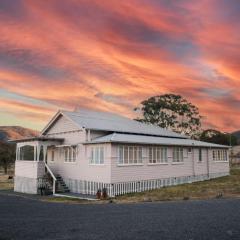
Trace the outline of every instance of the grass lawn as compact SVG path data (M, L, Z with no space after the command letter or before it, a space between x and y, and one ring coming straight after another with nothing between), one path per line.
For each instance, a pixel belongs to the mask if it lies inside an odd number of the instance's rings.
M219 198L240 197L240 168L235 167L230 170L230 176L222 177L215 179L199 182L194 183L168 187L162 187L164 188L139 193L135 193L127 194L122 196L118 196L112 200L115 203L130 203L139 202L158 201L162 201L198 199L210 199ZM108 200L94 201L90 201L64 197L53 197L47 198L43 197L42 201L59 202L76 204L95 203L108 203ZM7 175L0 175L0 190L13 189L13 179L9 180Z
M134 202L155 201L182 200L197 199L209 199L225 197L240 197L240 168L232 168L229 176L223 177L215 179L192 183L169 187L162 187L164 188L138 193L134 193L128 194L121 196L116 197L116 203Z

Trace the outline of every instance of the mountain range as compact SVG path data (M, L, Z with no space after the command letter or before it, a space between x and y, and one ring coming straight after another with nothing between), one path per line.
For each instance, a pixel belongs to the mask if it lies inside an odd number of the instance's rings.
M18 126L0 126L0 141L5 142L6 142L9 140L13 140L22 138L33 137L38 135L39 133L38 131L22 127Z

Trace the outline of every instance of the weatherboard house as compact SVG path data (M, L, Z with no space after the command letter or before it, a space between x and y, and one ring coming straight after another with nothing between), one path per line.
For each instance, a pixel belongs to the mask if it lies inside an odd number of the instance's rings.
M110 197L131 192L137 192L159 188L166 186L188 183L229 175L229 160L228 147L221 145L192 140L185 136L162 128L138 122L115 114L82 109L76 112L58 111L42 131L38 137L17 140L14 190L18 192L37 194L43 186L47 187L55 194L67 191L74 193L89 194L95 195L98 190L105 189Z

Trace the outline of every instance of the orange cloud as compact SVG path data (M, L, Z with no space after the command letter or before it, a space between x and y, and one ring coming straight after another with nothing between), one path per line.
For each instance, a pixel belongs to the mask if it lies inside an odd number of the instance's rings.
M43 121L59 108L65 108L72 109L78 106L117 112L131 117L135 116L132 109L144 99L151 96L170 92L180 94L187 98L199 107L202 115L206 116L205 125L228 131L240 128L239 121L231 125L227 123L230 119L236 119L236 115L240 110L238 106L239 100L240 75L239 64L239 42L240 32L237 27L239 18L238 14L234 11L236 3L229 4L224 0L210 2L205 0L196 3L181 1L172 2L156 1L85 1L72 0L60 2L56 0L46 2L33 0L28 0L23 2L17 1L14 7L10 2L5 5L5 11L0 13L0 89L39 101L37 105L26 99L20 102L6 95L0 105L4 110L1 114L12 112L24 120L24 114ZM43 107L41 101L51 105L50 109Z

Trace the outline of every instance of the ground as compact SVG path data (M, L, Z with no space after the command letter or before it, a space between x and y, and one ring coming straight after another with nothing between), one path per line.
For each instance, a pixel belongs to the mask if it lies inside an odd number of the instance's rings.
M15 239L19 240L58 239L64 240L65 239L103 239L105 240L112 239L116 240L121 239L141 240L152 239L192 239L196 240L201 239L240 239L240 200L236 199L223 199L207 200L145 203L129 204L86 204L88 205L46 202L25 198L20 196L8 195L2 192L0 194L0 240L6 240Z
M226 198L240 198L240 167L235 167L231 169L229 176L222 177L205 181L192 183L193 184L186 184L158 189L155 190L138 193L129 194L117 197L116 202L131 202L154 201L180 200L199 199L203 199Z
M161 201L174 200L174 201L179 200L202 199L229 198L240 198L240 167L233 167L230 172L230 176L223 177L206 181L193 183L191 184L186 184L158 189L150 191L146 191L141 193L134 193L121 196L117 197L113 201L117 203L143 202ZM0 176L0 190L7 189L13 189L13 179L8 180L8 176L4 176ZM83 201L79 201L75 199L63 198L55 198L51 197L43 200L58 202L65 202L82 203L86 203ZM104 201L100 202L104 204Z

